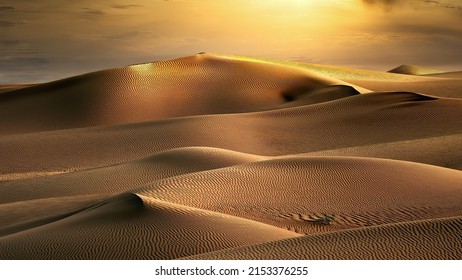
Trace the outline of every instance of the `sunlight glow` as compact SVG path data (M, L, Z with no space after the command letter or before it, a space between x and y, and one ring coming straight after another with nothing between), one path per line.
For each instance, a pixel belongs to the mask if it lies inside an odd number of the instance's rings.
M288 6L286 5L295 6L310 6L315 5L320 2L322 2L323 1L311 0L260 0L259 3L259 4L264 5L275 5Z

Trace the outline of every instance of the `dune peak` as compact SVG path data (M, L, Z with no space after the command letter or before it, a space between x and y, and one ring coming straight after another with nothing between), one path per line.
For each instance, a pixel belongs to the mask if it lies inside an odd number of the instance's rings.
M421 66L411 65L402 65L400 66L388 71L390 73L404 74L411 75L425 75L432 74L443 73L444 71L439 70Z

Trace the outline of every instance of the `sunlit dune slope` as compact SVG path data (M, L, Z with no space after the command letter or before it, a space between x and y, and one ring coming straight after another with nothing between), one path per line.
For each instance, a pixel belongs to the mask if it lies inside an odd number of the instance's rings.
M375 91L407 91L425 94L442 97L458 98L462 98L462 91L459 90L462 86L462 77L459 72L440 73L442 71L426 71L429 72L438 72L439 74L419 75L413 75L409 74L405 75L397 73L383 72L359 69L352 69L344 67L307 63L282 61L276 60L251 57L233 56L229 56L232 58L243 59L251 61L263 61L280 65L286 65L308 70L313 73L317 73L331 78L340 80Z
M266 110L297 99L313 90L333 85L348 83L295 67L263 62L246 61L205 54L199 54L195 56L166 61L143 64L91 73L66 79L13 91L0 95L0 134L9 134L82 127L129 123L185 116L224 113L236 113ZM357 87L362 92L368 91Z

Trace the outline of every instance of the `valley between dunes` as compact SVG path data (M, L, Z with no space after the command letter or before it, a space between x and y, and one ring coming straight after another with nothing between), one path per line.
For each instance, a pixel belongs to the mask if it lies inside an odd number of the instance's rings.
M0 85L0 259L458 259L462 256L462 72L449 73L406 65L382 72L236 56L201 53L193 56L105 70L41 84Z

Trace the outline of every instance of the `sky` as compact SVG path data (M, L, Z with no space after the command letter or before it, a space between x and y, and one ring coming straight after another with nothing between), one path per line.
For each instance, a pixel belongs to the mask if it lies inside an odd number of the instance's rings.
M0 5L0 83L14 83L45 82L98 70L140 63L181 57L203 52L244 55L385 71L403 64L421 65L448 71L462 70L462 0L265 0L89 0L73 1L51 0L1 0Z

